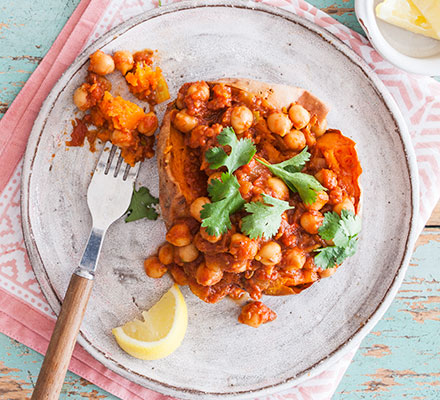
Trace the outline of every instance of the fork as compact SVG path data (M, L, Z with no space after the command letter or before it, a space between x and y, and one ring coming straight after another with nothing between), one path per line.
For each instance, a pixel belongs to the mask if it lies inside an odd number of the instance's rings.
M126 212L130 202L134 185L141 163L139 162L132 168L122 160L120 149L107 142L99 159L87 192L87 200L93 223L90 235L79 265L75 270L71 278L39 375L32 395L31 400L53 400L58 399L87 305L92 289L96 268L105 234L109 226Z

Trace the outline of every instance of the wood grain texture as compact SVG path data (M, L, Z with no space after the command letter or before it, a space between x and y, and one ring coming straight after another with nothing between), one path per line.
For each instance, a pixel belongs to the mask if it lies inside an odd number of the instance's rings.
M438 335L440 315L440 271L438 267L440 258L440 205L438 205L425 230L420 237L407 275L398 295L383 319L365 339L340 384L333 400L371 399L380 400L402 399L429 400L439 398L440 386L440 339ZM59 1L47 0L23 1L20 8L15 0L3 0L0 5L0 118L6 110L47 51L80 0ZM0 333L0 399L23 399L28 398L36 381L43 357L36 352ZM114 400L117 398L68 371L61 393L60 399L105 399ZM341 22L361 33L353 11L353 0L307 0L312 4L326 11Z
M87 306L93 286L93 281L74 274L71 279L64 298L61 310L56 323L37 382L33 391L31 400L57 400L63 385L64 379L76 341L79 331Z
M440 201L435 208L429 220L426 225L428 226L426 227L439 227L440 229Z

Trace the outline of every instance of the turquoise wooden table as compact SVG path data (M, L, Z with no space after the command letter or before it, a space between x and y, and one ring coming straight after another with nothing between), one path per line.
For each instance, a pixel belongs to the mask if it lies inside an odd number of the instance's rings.
M338 400L365 399L396 399L427 400L440 399L440 207L438 207L419 239L411 264L399 293L385 316L365 339L341 382L333 399ZM7 110L12 101L38 64L79 2L79 0L2 0L0 6L0 118ZM25 399L31 392L37 377L42 360L42 355L0 334L0 400ZM111 395L72 373L68 373L61 397L63 399L117 399ZM320 8L355 30L362 33L354 15L353 0L308 0L314 5Z

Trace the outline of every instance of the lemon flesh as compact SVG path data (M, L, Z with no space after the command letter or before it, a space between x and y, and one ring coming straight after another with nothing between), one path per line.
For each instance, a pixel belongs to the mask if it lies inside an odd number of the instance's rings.
M145 360L153 360L163 358L174 352L181 344L185 335L188 322L187 307L184 298L177 285L175 283L172 288L149 310L142 313L143 321L136 319L112 330L114 336L120 347L126 352L134 357Z
M431 25L433 30L436 32L438 39L440 36L440 0L412 0L415 6L419 9L422 14Z
M422 13L412 0L386 0L376 6L376 13L377 17L386 22L405 29L414 33L437 39L440 39L440 29L438 33L428 20L426 16L422 14ZM419 0L420 3L423 0Z

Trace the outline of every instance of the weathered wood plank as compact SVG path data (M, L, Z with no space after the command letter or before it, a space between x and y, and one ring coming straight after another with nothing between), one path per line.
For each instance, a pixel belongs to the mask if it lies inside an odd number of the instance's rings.
M427 226L429 227L433 226L440 227L440 202L439 202L433 212L428 222L427 221Z
M440 272L438 261L440 257L440 229L425 229L419 241L403 284L396 298L384 317L362 343L343 379L333 400L370 399L386 400L391 399L438 399L440 391L440 341L438 333L440 317Z
M1 0L0 5L0 118L2 117L24 84L48 50L79 2L79 0L70 0L59 2L55 0L49 1L38 0L20 2L19 7L16 0Z
M14 340L0 333L0 399L5 400L23 400L29 396L37 379L43 357L39 354ZM102 399L117 400L117 398L92 384L84 379L68 371L60 397L60 399L68 399L77 400L82 399L97 400Z

